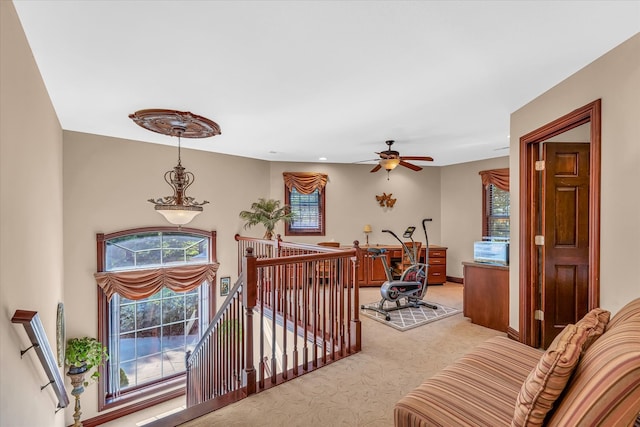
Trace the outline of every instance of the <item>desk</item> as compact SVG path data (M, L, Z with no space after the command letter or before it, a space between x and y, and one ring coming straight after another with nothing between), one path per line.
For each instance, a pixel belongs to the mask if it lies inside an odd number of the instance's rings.
M493 329L506 332L509 324L509 267L489 264L470 262L463 262L464 276L463 303L463 316L470 318L473 323Z
M403 250L401 245L371 245L369 246L362 246L358 255L359 265L358 281L360 286L379 286L387 280L382 261L376 258L372 258L371 254L366 250L370 247L386 250L385 256L388 265L399 265L401 262ZM443 284L446 280L446 247L435 245L429 245L429 260L428 285L436 285ZM424 263L426 252L424 246L419 253L419 262Z

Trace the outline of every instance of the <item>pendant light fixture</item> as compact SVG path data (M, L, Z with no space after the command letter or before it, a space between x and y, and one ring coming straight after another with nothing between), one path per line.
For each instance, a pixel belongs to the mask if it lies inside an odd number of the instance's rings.
M173 195L147 200L154 204L157 212L163 215L168 222L180 226L188 223L196 216L203 211L203 205L209 203L208 201L198 202L192 197L186 196L186 190L196 180L193 172L187 172L181 164L181 138L205 138L221 134L220 127L214 122L206 118L187 112L172 110L148 109L137 111L129 116L135 123L148 130L170 136L176 136L178 140L178 163L173 169L166 172L164 176L165 180L173 189Z

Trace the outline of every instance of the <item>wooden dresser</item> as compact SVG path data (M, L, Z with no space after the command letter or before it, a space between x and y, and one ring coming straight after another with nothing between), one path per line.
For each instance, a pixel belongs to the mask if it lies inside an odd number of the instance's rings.
M504 332L507 331L509 320L509 267L489 264L470 262L463 262L464 276L463 303L463 315L471 319L473 323Z
M367 247L363 246L359 258L360 263L359 276L359 286L379 286L384 283L387 279L381 259L371 257L371 253L367 252ZM428 285L438 285L443 284L446 280L446 247L435 245L429 245L429 258ZM403 250L400 245L388 245L384 246L371 246L380 249L386 249L385 255L387 264L392 266L401 264ZM425 248L421 248L420 253L420 262L424 263L425 259Z

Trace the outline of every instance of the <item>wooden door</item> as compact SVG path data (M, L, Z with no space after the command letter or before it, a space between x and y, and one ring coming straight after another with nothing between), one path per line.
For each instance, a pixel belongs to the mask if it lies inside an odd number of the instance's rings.
M576 322L588 312L589 306L589 154L589 143L547 143L543 144L545 161L543 187L543 206L544 212L542 224L544 234L542 277L542 306L543 316L541 332L542 345L546 348L560 331L568 324Z
M543 175L536 171L536 161L543 145L548 140L585 124L589 125L590 166L589 171L589 272L588 285L589 310L600 306L600 187L602 142L601 137L601 100L597 99L520 137L519 142L519 169L520 173L519 198L519 221L518 274L519 313L517 330L509 328L508 335L521 342L534 347L542 347L541 336L542 323L537 315L537 310L542 310L542 263L545 259L538 254L544 250L544 246L537 246L534 242L534 236L545 232L538 226L544 214L542 207L543 201L540 195L542 187L541 183Z

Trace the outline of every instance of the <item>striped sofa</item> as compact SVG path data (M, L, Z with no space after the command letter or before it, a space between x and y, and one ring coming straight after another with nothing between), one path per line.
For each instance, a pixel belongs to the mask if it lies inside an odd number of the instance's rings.
M608 312L598 309L586 316L595 316L602 321L588 333L584 331L584 319L574 325L569 325L561 335L562 345L555 342L545 351L535 349L505 337L495 337L478 346L471 352L423 383L396 403L394 411L395 427L420 426L532 426L537 425L562 426L633 426L640 412L640 297L625 306L610 321Z

